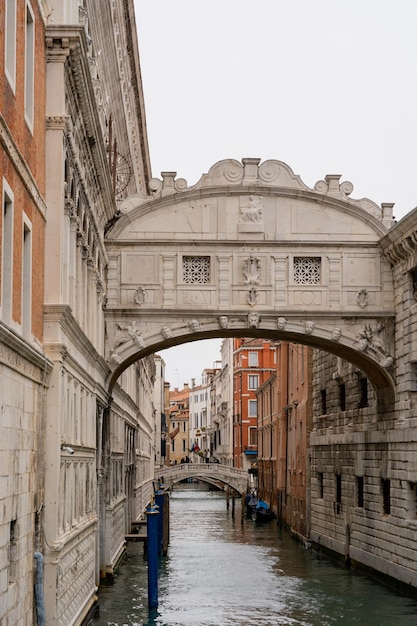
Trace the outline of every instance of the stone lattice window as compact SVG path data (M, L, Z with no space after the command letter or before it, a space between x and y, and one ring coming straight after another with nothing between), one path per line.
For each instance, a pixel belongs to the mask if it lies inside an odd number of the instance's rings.
M210 257L206 256L183 256L183 281L187 284L207 284L210 280Z
M320 283L321 275L321 257L294 257L294 282L297 284L316 284Z

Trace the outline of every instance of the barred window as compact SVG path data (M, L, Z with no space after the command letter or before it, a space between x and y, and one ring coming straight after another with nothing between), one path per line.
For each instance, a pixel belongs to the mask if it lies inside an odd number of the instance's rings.
M294 282L297 284L316 284L320 283L321 275L321 257L294 257Z
M206 256L183 256L183 282L189 284L207 284L210 280L210 257Z

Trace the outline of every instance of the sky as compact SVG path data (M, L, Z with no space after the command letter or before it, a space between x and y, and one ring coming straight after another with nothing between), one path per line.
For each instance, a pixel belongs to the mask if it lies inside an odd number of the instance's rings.
M417 83L417 0L215 0L135 0L135 7L152 172L154 177L160 177L160 171L175 171L192 186L218 160L251 157L284 161L310 188L327 174L338 174L353 184L352 198L369 198L377 203L394 202L394 217L399 220L417 205L417 117L416 113ZM220 358L219 341L185 345L161 353L167 364L167 379L175 386L181 387L193 377L198 381L202 370Z

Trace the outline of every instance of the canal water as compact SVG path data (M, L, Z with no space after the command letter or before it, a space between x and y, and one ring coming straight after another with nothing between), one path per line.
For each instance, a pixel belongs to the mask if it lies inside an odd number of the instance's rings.
M224 493L204 491L195 485L176 486L171 498L170 544L167 557L161 560L159 579L159 607L150 613L147 607L147 571L141 542L128 544L128 556L113 586L100 589L100 616L91 621L91 626L273 626L280 625L303 626L357 625L364 626L417 626L417 602L399 594L304 548L286 532L278 529L276 520L260 525L246 518L242 527L240 503L236 505L235 517L232 519L232 507L227 511Z

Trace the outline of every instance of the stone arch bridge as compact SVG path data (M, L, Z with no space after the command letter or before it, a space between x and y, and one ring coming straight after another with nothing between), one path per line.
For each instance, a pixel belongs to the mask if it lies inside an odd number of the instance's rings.
M375 389L381 411L391 406L395 398L394 371L394 292L391 266L379 243L393 224L391 204L378 205L367 199L351 200L352 184L340 181L340 175L328 175L311 189L282 161L247 158L241 161L229 160L218 162L191 188L173 172L162 172L162 179L151 179L151 195L131 197L123 202L118 217L108 230L106 244L109 261L106 312L106 355L111 371L108 382L110 390L124 369L143 356L182 343L215 337L252 336L286 340L321 348L346 359L365 372Z
M248 484L248 474L247 470L236 468L221 464L213 463L195 463L185 463L172 466L167 466L157 469L155 473L155 479L163 481L164 486L167 488L171 487L176 483L189 479L197 479L207 483L219 486L220 483L225 486L231 487L241 495L247 492Z

